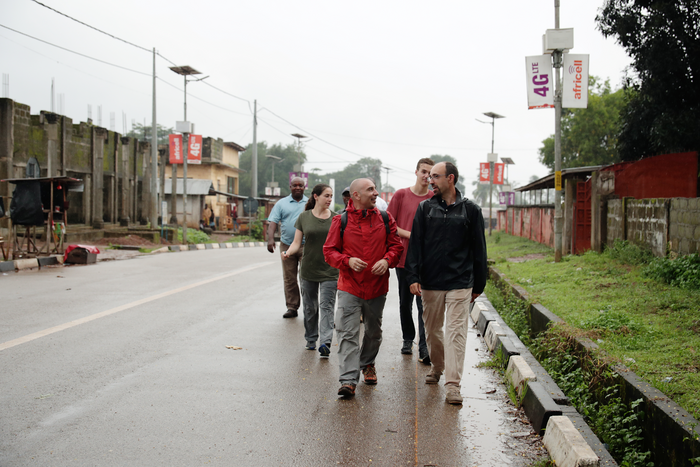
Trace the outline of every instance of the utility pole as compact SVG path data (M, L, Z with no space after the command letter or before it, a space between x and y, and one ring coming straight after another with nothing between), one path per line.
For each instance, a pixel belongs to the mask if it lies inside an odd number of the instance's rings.
M183 244L187 246L187 173L188 151L188 139L189 133L185 132L183 134L183 226L182 230ZM187 122L187 108L186 99L187 75L183 75L184 81L184 122Z
M151 150L151 170L152 174L151 181L151 198L150 209L151 213L150 218L150 224L152 229L157 227L158 209L158 196L157 191L158 181L158 170L157 157L158 147L156 109L156 52L154 47L153 50L153 67L152 86L153 90L152 101L152 127Z
M555 262L560 262L562 257L562 241L563 219L561 204L561 190L562 186L561 169L561 126L562 104L562 95L560 74L562 65L562 50L555 50L552 55L553 59L553 66L555 70L555 93L554 97L555 105L555 194L554 198L555 210L554 222L555 240ZM554 0L555 8L555 30L560 28L559 14L560 4L560 0Z
M254 108L253 131L253 147L252 151L251 184L251 197L256 199L257 195L258 175L257 145L257 100L254 100Z

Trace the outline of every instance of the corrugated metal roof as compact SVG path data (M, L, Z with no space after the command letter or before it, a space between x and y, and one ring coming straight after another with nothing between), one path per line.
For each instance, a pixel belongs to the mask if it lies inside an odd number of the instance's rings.
M554 188L555 186L554 174L550 174L525 186L516 188L514 191L523 192L543 189ZM562 169L562 179L575 178L581 176L587 176L599 170L604 166L599 165L597 166L577 167L577 168Z

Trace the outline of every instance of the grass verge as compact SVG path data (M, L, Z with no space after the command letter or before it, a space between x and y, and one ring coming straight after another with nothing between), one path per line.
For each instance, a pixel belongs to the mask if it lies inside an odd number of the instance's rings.
M552 249L529 240L499 232L487 237L489 258L495 262L495 266L528 292L532 301L540 303L567 322L572 333L589 338L595 342L614 360L627 366L641 377L671 398L696 418L700 420L700 291L676 287L651 277L647 272L654 261L644 252L630 244L619 244L602 254L591 252L578 256L565 256L560 263L555 263ZM512 314L524 321L524 316L514 309ZM511 327L519 334L518 328L520 324L516 321ZM505 315L517 303L504 307ZM498 304L493 304L501 312Z

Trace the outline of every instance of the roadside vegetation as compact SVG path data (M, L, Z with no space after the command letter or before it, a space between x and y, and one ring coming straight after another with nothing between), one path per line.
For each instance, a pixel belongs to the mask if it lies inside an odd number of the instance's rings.
M501 315L548 371L621 465L651 465L651 454L644 448L641 427L643 413L637 410L638 400L629 405L622 402L616 388L605 383L611 379L610 364L624 364L680 405L696 418L700 418L700 319L700 260L694 255L670 259L653 257L648 251L626 242L618 242L602 254L590 252L580 256L565 256L560 263L554 263L553 250L541 244L495 231L487 240L489 256L499 270L529 293L531 302L539 302L567 322L535 338L530 337L526 315L527 304L489 283L486 290L487 295ZM577 354L573 337L587 337L598 344L605 354L593 358Z
M508 278L525 289L533 302L539 302L568 323L571 331L594 341L614 360L625 365L675 401L695 417L700 419L700 288L692 285L700 283L700 263L696 255L672 259L658 259L633 244L618 242L602 254L591 252L578 256L565 256L560 263L554 263L553 250L543 245L499 232L487 237L489 257ZM518 263L525 255L540 255Z

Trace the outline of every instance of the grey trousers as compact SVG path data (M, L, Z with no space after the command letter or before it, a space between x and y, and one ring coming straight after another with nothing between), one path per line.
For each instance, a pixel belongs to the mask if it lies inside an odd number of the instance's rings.
M386 294L370 300L364 300L344 291L338 291L338 307L335 321L336 331L339 343L338 357L339 361L340 384L348 384L357 385L360 375L360 370L365 368L368 364L373 364L378 353L382 340L382 325L383 311L386 299ZM360 341L361 315L363 317L364 327L364 335L361 348Z
M309 281L301 278L301 292L303 303L305 334L306 344L315 344L319 337L319 326L320 328L320 344L326 344L330 347L332 341L334 326L334 317L337 287L337 281L325 281L321 282Z

